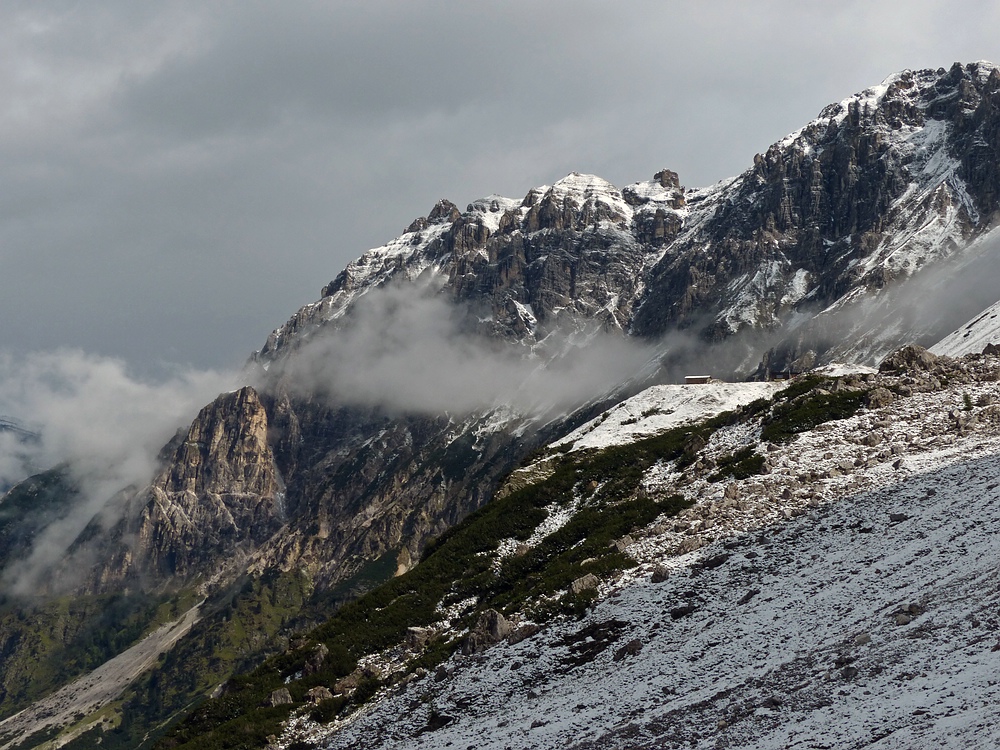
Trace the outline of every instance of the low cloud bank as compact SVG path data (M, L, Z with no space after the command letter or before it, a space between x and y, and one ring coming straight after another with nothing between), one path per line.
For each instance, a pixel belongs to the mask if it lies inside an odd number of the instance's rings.
M753 372L763 352L777 345L823 349L823 341L834 347L891 332L910 331L929 346L1000 297L993 282L1000 258L1000 241L987 237L953 263L939 264L896 287L819 315L801 314L802 326L788 325L772 332L749 331L713 346L682 332L654 342L638 342L619 333L586 328L549 336L530 347L499 341L477 332L491 324L486 313L471 310L417 284L376 289L361 297L341 323L320 329L288 356L273 362L257 383L264 390L279 385L302 397L323 399L333 404L383 408L401 413L461 415L505 406L525 416L555 416L611 393L627 382L678 382L684 375L703 372L724 378ZM67 516L49 525L37 538L31 555L0 574L0 587L18 593L28 593L96 516L110 526L121 514L113 499L124 487L145 485L154 475L158 451L199 409L237 381L233 373L185 371L153 383L134 377L121 361L69 350L17 358L0 352L0 490L34 472L64 465L82 494ZM2 422L8 416L32 436Z
M504 405L526 415L567 409L594 398L645 370L656 369L656 348L623 337L590 329L563 336L553 334L531 349L481 336L468 329L476 315L427 290L409 286L380 289L361 297L344 325L334 330L320 332L268 375L280 377L284 385L297 393L316 395L340 404L378 406L407 413L460 414Z
M800 315L798 325L793 321L786 325L778 346L799 354L810 348L823 356L831 351L841 353L836 355L874 366L895 347L911 343L931 347L1000 299L1000 287L997 282L1000 271L1000 231L994 231L982 237L947 260L933 264L909 277L897 280L875 294L860 295L856 300L837 304L825 310L816 310Z
M115 494L131 485L141 486L149 482L156 470L156 456L165 443L207 403L234 381L230 373L185 371L155 383L134 378L122 361L71 350L16 356L0 353L0 414L16 420L20 427L32 433L29 438L17 430L0 430L0 486L9 486L36 472L63 465L80 491L80 498L65 517L47 526L35 541L31 555L5 570L1 580L12 593L30 593L41 571L61 557L83 529L96 516L109 511L108 523L115 521L110 503Z

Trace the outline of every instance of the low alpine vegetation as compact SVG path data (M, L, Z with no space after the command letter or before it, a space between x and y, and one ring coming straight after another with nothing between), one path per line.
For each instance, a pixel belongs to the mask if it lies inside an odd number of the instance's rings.
M766 460L764 456L756 452L753 447L747 447L733 453L722 456L717 462L717 471L709 477L709 481L717 482L729 477L739 480L764 473Z
M334 616L297 643L297 647L271 659L253 671L228 682L222 696L203 703L161 743L161 747L190 750L256 747L266 742L292 710L308 708L313 720L328 722L346 715L385 688L419 670L432 670L462 646L463 636L488 610L541 623L558 616L583 614L596 596L596 589L573 587L574 582L591 574L603 580L636 564L620 540L661 516L674 516L690 504L679 496L652 496L642 488L642 479L655 464L671 462L681 472L695 464L713 433L723 427L760 420L762 439L779 443L828 420L850 417L863 405L864 391L840 389L829 379L806 376L770 400L763 399L715 417L620 446L583 451L540 451L535 455L549 463L551 472L543 479L500 496L428 545L418 566L340 608ZM746 478L766 471L766 459L750 445L718 460L711 481ZM409 628L425 628L430 635L415 650L404 668L388 675L360 667L367 656L391 651L402 656ZM554 513L566 516L544 534L537 530ZM287 690L288 701L273 706L273 692ZM328 688L332 695L316 701L309 696ZM318 648L326 654L319 664L310 662Z
M865 394L864 390L829 390L833 381L813 376L807 376L781 393L762 423L761 439L777 443L790 441L797 435L829 421L846 419L854 415L864 404Z

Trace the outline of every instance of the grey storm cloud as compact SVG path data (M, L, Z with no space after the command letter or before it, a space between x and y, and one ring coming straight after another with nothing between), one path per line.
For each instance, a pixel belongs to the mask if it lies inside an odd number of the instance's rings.
M102 483L102 499L130 484L143 484L151 478L157 453L179 427L184 426L203 405L238 381L235 372L185 369L154 380L135 376L122 360L92 355L78 350L60 350L17 357L0 353L0 414L35 436L27 442L14 433L0 431L0 486L21 480L29 473L65 463L78 480Z
M197 413L200 407L237 381L235 373L188 369L162 375L157 381L136 376L122 360L88 354L76 349L27 354L24 358L0 353L0 415L13 420L32 437L11 430L0 430L0 487L6 488L35 472L61 466L81 495L66 514L44 528L33 541L32 553L0 574L0 589L16 593L30 593L52 562L60 558L92 519L103 517L111 525L120 511L112 502L118 492L147 485L158 467L157 455L166 442Z
M670 166L691 187L740 173L757 153L823 108L903 67L934 67L960 60L999 57L994 33L1000 13L993 3L918 3L851 2L825 6L789 2L693 4L551 1L468 4L438 2L294 3L10 3L0 10L0 162L5 179L0 201L0 314L5 323L0 349L20 353L68 346L127 359L135 369L154 373L169 363L235 367L276 327L363 250L388 240L442 196L463 204L494 192L516 197L573 171L594 172L622 186ZM965 12L976 24L939 24L936 19Z

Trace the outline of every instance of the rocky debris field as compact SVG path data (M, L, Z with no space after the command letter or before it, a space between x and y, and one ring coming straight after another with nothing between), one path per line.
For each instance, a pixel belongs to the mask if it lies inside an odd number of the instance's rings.
M20 712L0 722L0 750L15 746L28 735L52 727L71 727L64 739L74 736L73 724L117 699L129 684L152 666L160 655L168 651L190 630L200 617L200 603L174 621L164 624L130 648L83 676ZM90 724L85 722L79 729L90 729Z

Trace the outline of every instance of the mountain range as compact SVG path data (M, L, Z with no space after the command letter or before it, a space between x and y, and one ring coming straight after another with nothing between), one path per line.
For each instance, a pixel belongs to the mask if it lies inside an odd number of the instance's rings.
M55 467L13 487L0 502L0 566L19 581L0 609L0 729L2 747L283 747L831 747L909 747L939 735L965 747L995 745L994 710L976 695L988 690L995 586L987 584L996 445L995 261L1000 190L1000 68L982 61L935 70L905 71L842 101L755 157L745 173L707 188L687 188L671 169L623 188L576 172L514 200L492 195L461 209L443 199L390 243L362 254L271 335L246 364L242 385L205 406L161 451L156 476L105 499L88 518L73 512L87 487L71 466ZM96 700L72 682L99 667L122 676L115 690ZM38 556L38 540L55 527L72 530L58 555ZM727 382L677 386L694 373Z

